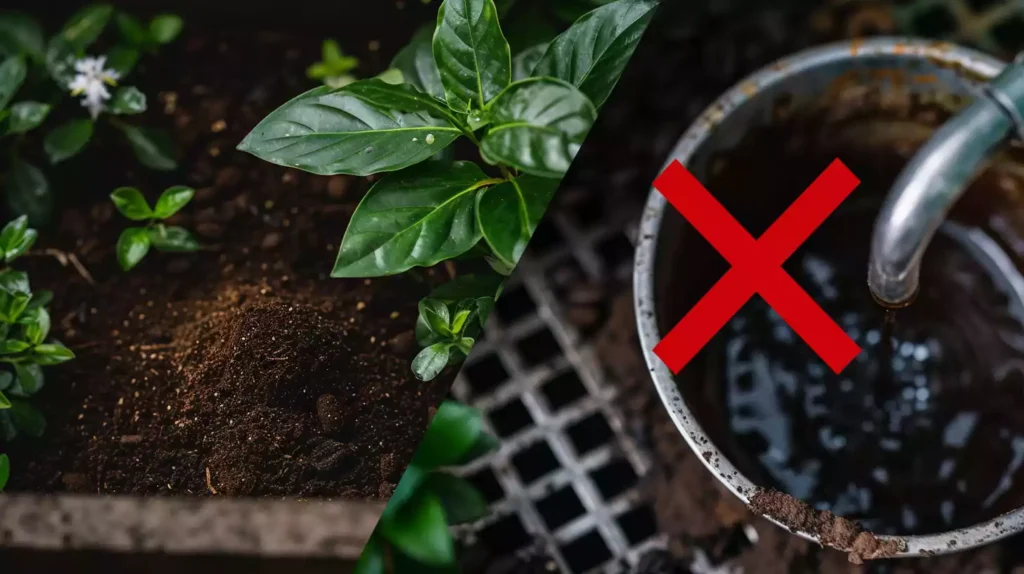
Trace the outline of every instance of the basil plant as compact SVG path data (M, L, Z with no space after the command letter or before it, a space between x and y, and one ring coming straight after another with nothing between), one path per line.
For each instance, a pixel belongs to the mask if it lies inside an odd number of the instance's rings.
M658 0L616 0L587 13L549 43L533 46L513 56L501 28L494 0L443 0L434 30L424 29L395 57L390 70L380 77L356 81L339 88L321 86L292 99L263 119L239 145L239 149L273 163L323 175L344 174L359 176L386 173L369 191L352 215L331 276L349 278L388 276L466 256L482 255L493 271L460 277L421 303L416 336L423 349L413 361L413 371L422 380L434 379L446 365L465 358L496 300L502 280L516 265L558 185L626 65L653 14ZM477 147L481 161L452 161L450 146L463 137ZM395 84L393 70L401 72L401 82Z

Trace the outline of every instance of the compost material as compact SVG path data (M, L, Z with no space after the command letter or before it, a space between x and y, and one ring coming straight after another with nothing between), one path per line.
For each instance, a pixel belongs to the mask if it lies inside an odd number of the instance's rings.
M339 280L328 277L347 221L371 182L368 178L320 177L268 164L233 149L253 126L281 103L312 86L303 71L319 57L318 39L249 32L191 29L184 39L131 78L151 97L143 121L169 128L182 152L177 173L156 173L141 167L114 134L96 134L101 145L58 169L55 185L67 206L56 226L42 229L38 256L27 259L34 287L54 290L54 333L76 352L78 359L51 370L38 402L49 423L43 438L4 445L16 466L9 489L54 492L388 498L451 381L450 372L427 384L413 379L408 363L417 350L413 332L417 300L455 269L370 280ZM198 189L194 200L173 222L194 230L205 249L195 254L152 253L128 274L118 269L114 249L119 232L132 223L117 215L106 196L117 186L137 185L151 201L168 185L184 183ZM46 254L45 248L76 255L90 277ZM382 58L371 52L364 60L369 67Z

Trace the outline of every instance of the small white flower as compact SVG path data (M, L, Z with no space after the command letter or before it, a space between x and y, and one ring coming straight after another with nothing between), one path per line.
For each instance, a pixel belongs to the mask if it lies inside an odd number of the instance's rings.
M106 85L115 86L120 74L114 70L105 68L106 60L105 56L85 57L76 61L74 66L76 73L68 88L73 96L83 96L82 105L88 109L94 120L105 108L105 102L112 97Z

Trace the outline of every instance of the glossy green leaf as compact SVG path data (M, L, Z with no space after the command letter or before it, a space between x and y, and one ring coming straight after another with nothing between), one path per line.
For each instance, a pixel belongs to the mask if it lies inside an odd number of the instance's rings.
M430 469L457 464L474 445L482 433L482 419L479 411L466 405L449 400L442 403L430 424L414 456L413 463L425 469Z
M189 203L195 194L195 190L189 187L180 185L170 187L165 190L158 199L154 209L154 216L159 219L165 219L173 215Z
M150 240L153 247L160 251L167 252L191 252L198 251L201 247L191 232L184 228L179 226L170 226L158 225L149 229Z
M120 124L119 127L131 146L136 157L144 166L156 170L167 171L176 169L177 163L175 159L174 144L169 134L162 130L148 127L137 127L126 124Z
M138 49L127 46L119 45L110 49L107 54L107 67L116 71L123 77L132 71L136 65L140 57L140 53Z
M427 320L422 314L418 314L414 331L417 342L421 347L427 347L436 343L440 342L445 338L433 331Z
M0 410L5 410L11 408L11 403L9 399L0 391Z
M558 180L542 178L526 174L516 179L484 190L478 195L477 214L478 223L484 238L495 254L512 267L518 262L557 188Z
M502 33L493 0L444 0L439 9L437 25L433 38L433 54L439 70L447 101L452 110L467 111L472 107L482 108L509 85L511 78L511 58L509 46Z
M23 215L7 223L0 233L0 254L5 262L9 263L27 251L34 243L37 238L37 232L33 229L28 229L27 216Z
M492 312L496 302L496 297L480 297L476 299L477 310L479 321L481 327L485 326L491 312Z
M30 312L26 310L26 314L32 313L36 319L25 327L25 334L30 344L37 345L42 344L49 333L51 325L49 313L41 307Z
M147 102L145 94L133 86L124 86L117 89L110 102L109 108L112 113L120 115L130 115L144 112L147 108Z
M20 353L30 348L31 346L28 342L12 339L8 339L0 342L0 355L8 355Z
M474 460L498 449L502 443L494 436L483 431L476 442L460 461L455 464L464 465Z
M466 252L478 242L480 235L475 222L475 196L479 188L490 181L478 166L469 162L459 162L449 165L430 162L385 177L374 185L360 203L348 225L332 275L336 277L368 277L397 274L416 266L430 266Z
M471 337L463 337L454 344L454 349L458 351L461 356L457 358L460 360L467 358L470 354L475 343L475 339Z
M491 274L468 274L459 276L445 284L439 286L430 293L430 297L448 302L455 302L461 300L486 296L495 297L505 278Z
M151 38L155 41L161 44L168 44L175 40L183 30L184 22L182 18L173 14L162 14L153 18L149 25L149 33Z
M25 80L27 73L27 65L23 56L8 56L0 65L0 109L5 109Z
M10 474L10 464L9 457L5 454L0 454L0 491L2 491L6 486L9 480ZM0 408L6 408L2 406L6 401L0 394Z
M151 244L149 232L146 228L128 228L123 231L118 240L116 248L117 256L119 262L123 270L128 271L140 262L149 251Z
M106 4L96 4L87 6L72 16L64 26L59 35L77 50L83 50L96 41L106 26L113 14L113 6Z
M10 109L8 132L14 134L27 132L39 126L45 119L49 113L51 108L48 104L32 101L25 101L13 104Z
M300 95L271 113L249 133L237 148L270 162L319 174L340 174L365 175L398 170L423 161L455 140L462 132L448 121L423 112L405 113L374 104L349 91L348 87L336 90L326 87L320 87Z
M147 28L136 18L129 13L121 12L116 15L115 21L123 39L130 45L137 47L146 47L152 42Z
M409 113L424 112L449 121L453 125L457 125L458 121L454 118L444 102L436 99L407 84L391 84L375 78L356 82L346 86L345 91L373 104L386 108Z
M417 88L421 91L439 100L445 100L445 93L440 74L432 52L432 43L434 28L430 26L419 29L409 43L397 53L390 66L401 71L405 82Z
M25 310L30 299L30 295L23 293L13 293L5 292L0 294L0 320L14 324Z
M568 168L596 117L596 111L590 101L575 87L562 81L548 78L531 78L512 85L495 100L491 108L492 126L481 143L481 152L490 162L508 164L524 172L542 177L560 178Z
M443 342L439 342L431 345L421 350L414 358L411 365L414 374L419 380L428 381L432 380L444 369L448 362L451 355L451 343Z
M452 319L451 326L451 332L456 335L461 334L474 310L466 308L456 312Z
M29 396L35 394L43 387L44 379L43 370L39 365L32 363L15 363L14 367L16 375L15 387L21 396Z
M140 190L133 187L121 187L116 189L111 193L110 197L116 208L120 213L129 219L136 221L144 221L154 217L154 213Z
M55 35L49 41L45 55L45 67L54 81L63 89L68 89L75 74L74 67L76 59L76 48L61 35Z
M53 365L65 362L74 358L75 356L73 352L62 344L58 342L36 345L33 350L33 360L40 365Z
M23 294L27 296L31 295L31 290L29 280L25 272L8 268L0 271L0 291L11 294Z
M392 545L410 557L425 564L437 566L451 564L454 560L454 543L449 532L443 507L438 497L428 492L421 492L400 510L391 521L382 523L385 535Z
M33 165L20 159L16 159L12 161L10 169L7 174L6 187L4 195L7 206L14 215L26 215L31 223L44 223L49 220L54 208L54 199L48 182L43 172Z
M533 70L533 75L559 78L575 85L598 106L606 100L620 77L641 38L658 4L658 0L618 0L587 13L552 42Z
M52 301L53 297L53 293L48 290L40 290L33 293L32 294L30 301L27 307L29 309L44 307Z
M435 299L425 298L420 301L418 305L419 315L425 319L427 325L431 331L445 337L450 336L452 332L450 328L450 316L448 306L443 302Z
M354 568L351 574L387 574L385 567L385 554L381 544L378 540L378 535L375 533L364 547Z
M46 421L44 415L24 400L12 400L9 412L12 421L17 430L31 437L36 438L42 436L46 428Z
M379 522L383 523L392 520L399 510L411 501L415 495L419 492L421 487L429 476L427 471L411 463L402 475L392 495L384 509Z
M91 139L93 132L93 123L91 119L83 118L68 121L49 132L44 138L43 146L51 164L57 164L78 154Z
M462 524L472 522L480 519L487 515L489 511L488 505L482 494L468 481L462 478L444 473L436 472L430 475L425 487L440 499L448 524Z
M45 42L43 32L37 21L27 14L16 12L2 12L0 16L0 55L8 56L21 54L38 61L42 60L45 48Z
M533 76L533 71L548 47L548 44L539 44L518 53L513 59L512 77L513 81L519 81Z

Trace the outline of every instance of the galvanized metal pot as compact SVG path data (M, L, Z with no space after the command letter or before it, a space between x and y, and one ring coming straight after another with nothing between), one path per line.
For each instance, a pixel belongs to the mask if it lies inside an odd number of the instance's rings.
M879 38L870 40L839 43L808 50L786 58L749 76L723 95L698 118L680 140L665 164L677 159L700 179L706 179L713 153L734 148L752 127L770 121L772 104L781 96L792 96L795 100L818 98L839 79L853 70L889 72L902 70L915 75L927 75L935 81L903 87L912 91L957 95L969 99L984 82L996 76L1006 64L990 56L965 48L924 40L901 38ZM715 477L746 503L758 487L733 465L705 431L680 392L677 380L652 350L673 325L666 323L665 289L672 270L687 266L686 255L674 249L687 225L656 190L651 190L641 222L634 271L635 308L641 345L657 392L682 436ZM898 556L934 555L960 551L995 541L1024 529L1024 508L960 530L917 536L898 536L906 543ZM802 537L820 542L812 534L798 532Z

